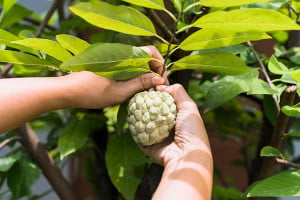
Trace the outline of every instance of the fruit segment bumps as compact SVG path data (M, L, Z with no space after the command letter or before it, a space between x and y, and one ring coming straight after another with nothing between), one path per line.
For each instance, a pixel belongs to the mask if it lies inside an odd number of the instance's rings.
M136 94L130 101L128 107L128 116L127 121L129 125L129 128L135 142L144 145L151 145L160 142L168 136L171 130L175 124L175 120L177 112L176 103L175 105L174 99L171 95L165 92L153 91L145 91Z

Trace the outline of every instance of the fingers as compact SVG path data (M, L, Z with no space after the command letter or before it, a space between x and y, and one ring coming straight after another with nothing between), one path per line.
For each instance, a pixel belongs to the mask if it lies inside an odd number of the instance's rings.
M188 106L195 106L195 104L191 98L189 96L185 90L182 85L178 84L175 84L173 85L168 86L164 85L159 85L155 88L159 91L163 91L166 92L170 94L174 97L176 104L179 109L185 108Z
M150 68L155 72L161 75L162 75L163 71L163 66L164 60L160 53L159 52L156 48L157 47L151 46L142 46L144 47L139 47L141 48L145 51L152 57L157 60L154 60L150 61Z
M155 86L164 84L165 80L164 78L156 76L154 73L147 73L140 76L134 78L127 81L118 82L117 84L119 84L117 86L119 94L125 94L122 96L124 96L123 100L125 100L133 95L138 92L144 90L155 87Z

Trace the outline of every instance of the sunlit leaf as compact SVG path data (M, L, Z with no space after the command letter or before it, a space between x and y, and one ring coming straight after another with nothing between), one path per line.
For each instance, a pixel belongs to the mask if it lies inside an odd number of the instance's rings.
M12 43L17 44L23 45L43 52L46 54L51 56L61 61L65 61L72 57L72 55L57 42L50 40L46 39L34 38L27 38L29 39L25 39L12 42Z
M251 89L248 91L247 92L248 95L253 94L275 94L279 92L277 90L270 87L269 84L264 81L260 79L255 79L255 81L254 79L252 83L251 81Z
M32 11L31 11L24 7L20 5L16 4L15 4L8 10L10 11L6 12L2 19L0 23L0 28L2 28L4 29L9 27L19 22L26 17L32 14Z
M247 197L279 197L300 196L300 171L299 169L297 170L290 170L279 173L276 174L261 181L255 183L250 187L246 193L247 193Z
M271 146L266 146L262 148L260 152L260 156L267 157L278 157L282 158L284 157L281 152L277 149Z
M74 54L75 55L76 55L82 52L91 45L87 42L77 37L70 35L65 34L61 34L56 36L56 40L62 45L62 47L68 50Z
M121 0L132 4L138 5L143 7L155 9L162 10L165 8L164 5L164 1L162 0Z
M201 5L209 7L232 7L244 5L260 2L271 1L269 0L202 0L200 1Z
M236 32L227 30L227 31L215 29L202 29L187 37L179 46L180 48L184 50L189 50L210 49L216 48L233 45L241 43L248 41L253 41L270 38L271 37L266 34L261 32Z
M268 64L268 68L270 71L271 72L275 74L287 74L289 73L289 69L282 63L278 61L276 57L273 54L270 59Z
M264 32L280 30L300 30L300 26L297 24L287 16L280 13L276 11L264 9L252 8L250 9L240 9L228 11L219 11L210 13L200 18L195 22L192 25L196 27L205 28L211 28L223 30L228 30L241 32L248 31L256 31L258 30Z
M173 71L187 69L191 69L203 72L215 73L220 74L237 74L249 72L248 68L241 59L233 54L225 52L209 52L207 53L206 53L191 55L185 57L179 60L174 63L171 69Z
M134 199L135 193L138 185L144 173L145 165L149 160L145 156L134 142L130 134L129 133L125 134L121 134L119 135L115 134L110 136L108 142L107 150L105 159L109 175L113 183L118 190L124 197L127 200Z
M14 163L20 159L20 156L16 155L9 155L11 156L1 157L0 160L0 172L5 172L7 171L12 167Z
M129 45L124 44L110 43L104 43L102 44L96 44L91 46L81 53L73 57L61 65L62 69L73 71L81 71L86 70L90 71L95 72L104 76L114 77L118 77L122 79L127 78L132 78L129 75L139 74L147 72L150 72L150 67L149 69L148 62L153 58L140 48Z
M11 8L17 1L18 0L4 0L3 3L3 10L6 12L8 12Z
M297 104L293 106L289 106L287 105L282 107L282 111L285 115L290 116L296 116L300 114L300 103Z
M84 2L86 3L79 3L69 8L75 14L79 16L88 22L98 27L111 30L133 35L152 36L156 35L155 29L150 19L143 14L137 10L133 8L121 5L121 6L110 5L110 4L103 2L94 2L90 3Z
M11 63L27 65L35 65L52 66L53 64L43 59L41 59L31 55L19 52L7 50L0 50L0 62L4 62Z

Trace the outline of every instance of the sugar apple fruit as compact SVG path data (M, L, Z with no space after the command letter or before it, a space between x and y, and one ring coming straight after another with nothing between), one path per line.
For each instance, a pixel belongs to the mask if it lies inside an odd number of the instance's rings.
M135 142L141 144L145 146L150 145L161 142L164 139L169 135L169 133L175 124L175 120L177 112L176 103L175 105L174 99L171 95L165 92L155 91L145 91L138 93L133 97L132 97L127 108L128 112L127 123L128 121L130 131L132 135Z

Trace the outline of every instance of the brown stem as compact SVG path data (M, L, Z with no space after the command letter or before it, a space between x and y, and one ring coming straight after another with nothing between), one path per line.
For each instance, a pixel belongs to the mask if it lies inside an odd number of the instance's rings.
M55 1L50 8L47 13L45 17L41 22L38 28L35 33L36 38L37 37L40 37L45 27L47 26L48 22L55 11L63 2L62 0L55 0Z
M17 136L12 136L14 137L11 137L7 139L0 143L0 149L2 149L3 148L11 142L16 141L21 141L21 137Z
M9 64L6 64L2 70L0 72L0 77L4 77L2 78L7 77L8 77L8 74L13 67L13 64L11 63L7 63Z
M27 124L17 128L17 135L22 138L22 142L24 147L42 171L44 175L48 180L51 185L58 195L62 200L74 200L78 199L74 196L71 186L69 183L64 177L59 169L56 165L55 162L41 143L38 137L31 127Z
M287 129L289 118L289 116L285 115L281 110L280 112L277 119L277 120L272 137L270 145L271 146L278 149L281 149L283 140L282 140L284 132L285 134ZM269 176L272 174L274 167L276 163L274 158L270 157L266 157L264 161L258 177L258 181ZM293 105L296 93L297 87L295 86L290 86L288 87L287 87L284 93L282 104L285 105Z
M285 165L289 167L296 168L300 168L300 164L295 163L287 161L288 160L279 159L281 158L276 158L276 162L279 164L281 164Z

